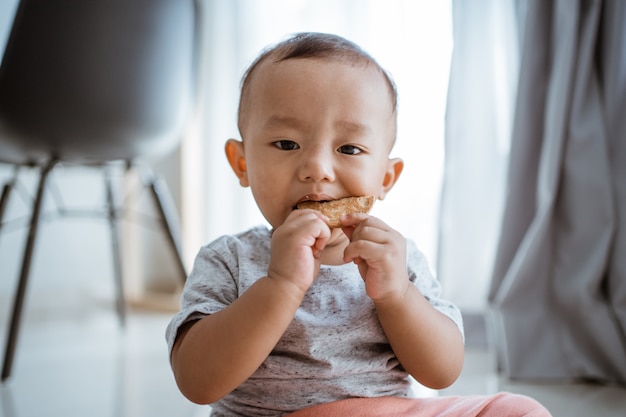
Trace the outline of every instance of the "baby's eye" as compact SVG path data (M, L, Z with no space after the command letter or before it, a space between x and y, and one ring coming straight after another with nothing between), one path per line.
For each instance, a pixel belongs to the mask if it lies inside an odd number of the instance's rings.
M351 155L356 155L362 152L362 149L352 145L344 145L340 147L339 147L337 151L344 154Z
M299 149L299 145L295 142L290 140L279 140L272 143L273 145L282 150L294 150Z

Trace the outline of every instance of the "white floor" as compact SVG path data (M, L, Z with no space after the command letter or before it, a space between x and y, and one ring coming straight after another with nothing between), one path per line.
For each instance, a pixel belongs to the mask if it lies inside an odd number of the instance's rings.
M179 394L169 368L164 337L164 329L171 314L136 310L130 312L125 330L120 329L111 301L86 289L58 294L32 291L28 296L12 377L0 387L0 417L64 416L115 417L207 416L210 408L192 404ZM493 360L485 350L469 348L463 374L451 388L432 395L492 393L501 390L529 394L543 403L556 416L579 417L626 417L626 389L588 385L535 385L506 382L493 372ZM5 295L0 294L0 338L3 348L11 300Z

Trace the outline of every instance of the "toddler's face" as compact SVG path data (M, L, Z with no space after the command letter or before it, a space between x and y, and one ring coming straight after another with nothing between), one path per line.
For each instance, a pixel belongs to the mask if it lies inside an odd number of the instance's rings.
M263 63L252 81L244 126L242 130L243 142L229 141L226 148L229 159L243 186L250 186L260 210L273 228L281 225L297 203L303 200L329 200L350 196L373 195L381 199L393 185L402 168L402 163L399 159L390 160L389 155L395 135L395 117L388 87L382 75L373 66L353 65L321 59L292 59L276 63Z

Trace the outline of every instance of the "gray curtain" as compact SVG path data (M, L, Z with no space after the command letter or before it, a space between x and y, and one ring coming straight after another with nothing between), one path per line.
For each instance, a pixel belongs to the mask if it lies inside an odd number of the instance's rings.
M494 336L501 368L509 377L519 379L589 379L603 382L626 383L626 0L564 0L560 1L530 0L527 4L519 83L512 138L505 210L489 297L493 312Z

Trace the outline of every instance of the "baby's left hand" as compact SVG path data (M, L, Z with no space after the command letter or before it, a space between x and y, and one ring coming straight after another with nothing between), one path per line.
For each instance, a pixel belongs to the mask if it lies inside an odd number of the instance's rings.
M366 214L349 214L341 218L342 229L351 241L344 251L344 261L357 263L361 275L364 280L368 296L376 303L391 301L395 301L403 297L408 288L409 282L406 263L406 242L404 236L377 218Z

